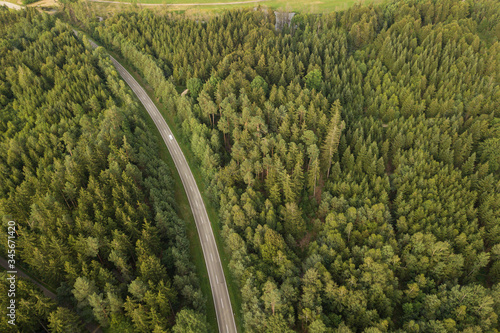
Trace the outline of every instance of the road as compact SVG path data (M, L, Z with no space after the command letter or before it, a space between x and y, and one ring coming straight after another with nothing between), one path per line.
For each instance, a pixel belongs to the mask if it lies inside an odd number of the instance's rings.
M56 300L56 295L51 291L25 273L25 272L18 268L15 269L16 273L16 277L21 277L25 279L29 280L34 284L40 288L45 296L54 300ZM0 258L0 266L7 270L8 271L10 271L7 260L1 257Z
M37 281L31 277L22 270L16 266L15 272L16 278L22 278L30 281L41 289L44 295L49 298L57 302L57 295L45 287ZM102 330L98 324L94 323L85 323L85 327L89 332L94 333L102 333ZM7 260L0 256L0 266L9 272L10 270Z
M8 2L2 1L0 1L0 6L3 5L8 6L6 7L12 8L17 10L24 9L24 7Z
M219 332L224 333L236 333L237 331L224 273L222 267L217 246L211 225L200 192L187 162L172 132L157 108L145 91L130 74L114 57L110 57L118 72L136 95L144 106L156 125L172 157L185 189L195 221L203 252L211 287L218 322ZM94 42L89 40L93 48L99 46Z
M88 1L104 3L124 4L128 5L135 4L149 6L213 6L230 5L245 4L263 2L268 0L257 0L241 1L225 2L203 3L164 3L158 4L137 2L137 3L126 2L107 0L90 0Z

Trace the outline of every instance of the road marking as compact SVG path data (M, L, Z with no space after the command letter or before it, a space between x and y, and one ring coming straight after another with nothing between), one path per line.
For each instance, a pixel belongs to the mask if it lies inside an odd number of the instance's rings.
M217 274L216 276L217 284L219 283Z
M205 234L206 238L207 242L208 241L208 237L207 234Z
M213 256L211 252L210 254L211 258L211 259L213 263Z
M220 299L221 301L222 308L224 308L224 306L222 298Z
M226 325L226 331L229 332L227 324Z

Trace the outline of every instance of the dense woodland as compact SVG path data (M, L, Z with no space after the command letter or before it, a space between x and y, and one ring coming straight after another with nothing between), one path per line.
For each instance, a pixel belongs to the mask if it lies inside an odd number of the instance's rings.
M87 323L97 323L110 332L185 332L188 325L196 332L206 332L205 305L190 258L184 222L177 217L171 173L164 161L158 158L158 145L144 119L145 111L141 111L131 92L119 77L107 55L101 50L92 51L89 45L78 39L67 25L56 19L33 10L14 12L1 7L0 12L0 207L0 215L17 222L18 230L16 260L35 277L52 287L57 293L57 300L48 299L30 283L22 280L17 283L17 324L14 328L3 318L0 322L0 331L39 332L81 332ZM4 310L8 303L6 274L0 275L0 305Z
M291 24L276 32L274 12L262 8L224 12L208 20L194 20L181 14L158 15L148 10L116 14L98 23L83 3L65 4L65 16L86 29L93 37L128 60L153 87L160 103L175 117L205 179L212 203L219 210L220 229L230 260L229 269L241 291L243 322L246 332L497 332L500 328L500 24L500 2L485 0L405 0L352 8L346 11L319 15L296 14ZM1 171L1 210L20 221L20 256L35 273L58 288L62 308L31 293L26 302L43 302L37 316L26 318L27 331L62 317L77 326L79 317L121 330L183 332L194 319L204 329L204 303L188 257L184 225L176 216L169 171L155 155L156 146L128 89L117 75L101 48L93 52L57 20L30 12L13 14L1 11L0 28L9 32L0 38ZM178 93L188 87L187 96Z
M120 53L143 74L164 106L175 117L198 162L220 216L220 231L231 259L230 268L241 290L244 325L247 332L493 332L499 331L500 299L500 16L499 1L410 0L390 1L378 6L356 6L344 12L295 16L290 26L276 32L274 12L263 9L228 11L207 21L189 19L180 14L156 15L148 10L117 14L97 24L85 6L75 5L67 9L68 16L86 27L98 41ZM190 94L182 97L177 93L187 87Z

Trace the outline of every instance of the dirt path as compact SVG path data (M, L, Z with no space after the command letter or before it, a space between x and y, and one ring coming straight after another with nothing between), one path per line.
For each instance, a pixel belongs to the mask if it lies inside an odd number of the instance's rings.
M0 1L0 6L3 5L8 6L6 7L12 8L17 10L24 9L24 7L8 2L2 1Z
M57 302L57 296L51 291L38 282L28 275L22 270L16 267L15 271L17 272L16 277L17 278L21 277L30 281L41 289L44 295L49 298ZM85 326L89 332L96 333L102 333L100 326L94 323L86 323ZM7 260L0 256L0 266L10 272L10 269Z
M16 276L24 278L29 280L40 288L43 292L45 296L54 300L56 300L56 295L51 291L45 287L35 280L33 279L22 270L18 268L15 269L17 272ZM8 271L10 271L7 260L1 257L0 258L0 266L1 266Z
M250 0L248 1L223 2L213 3L174 3L156 4L140 3L138 2L137 4L148 6L209 6L226 5L230 5L245 4L263 2L268 0ZM115 1L103 0L89 0L89 1L102 3L125 4L130 5L134 3L126 2Z

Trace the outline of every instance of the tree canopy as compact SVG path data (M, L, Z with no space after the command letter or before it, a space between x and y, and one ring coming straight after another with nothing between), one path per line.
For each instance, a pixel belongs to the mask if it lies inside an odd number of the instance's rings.
M243 324L247 332L497 332L500 328L500 166L498 149L500 134L500 2L484 0L406 0L354 6L344 11L318 15L298 14L278 32L273 11L263 8L225 11L207 20L194 20L178 12L160 15L146 9L113 15L98 23L82 2L66 6L67 16L85 27L93 37L122 56L142 74L172 117L190 148L205 182L212 204L218 209L221 235L230 258L229 267L241 292ZM178 282L197 284L192 274L169 262L186 258L175 249L184 249L173 235L183 227L175 218L155 210L175 206L167 187L158 188L169 181L160 164L144 163L150 157L137 138L152 146L137 115L124 106L134 105L100 49L91 54L69 32L56 34L58 25L45 18L37 29L19 28L12 30L22 38L3 38L2 69L1 101L5 107L1 159L4 206L30 223L23 229L26 250L34 254L26 261L41 273L51 270L54 281L71 281L66 289L76 301L77 310L110 325L128 323L138 331L153 331L158 325L176 330L204 330L203 316L189 309L179 310L184 304L199 311L197 298ZM86 55L98 71L57 52L46 61L50 48L40 46L65 40L81 52L69 53L78 60ZM61 70L72 71L88 84L60 82ZM77 131L65 130L65 118L74 119ZM67 246L59 246L53 240L68 234ZM58 83L59 94L44 93ZM169 300L173 310L161 304L161 296ZM161 251L163 242L172 245L172 250ZM125 309L110 318L113 309ZM70 100L68 108L55 107ZM62 112L76 114L60 119ZM50 120L35 121L41 114ZM179 95L187 87L191 93Z
M19 331L40 331L47 327L56 332L78 332L83 322L94 322L119 332L125 326L141 332L166 331L174 327L177 313L184 309L191 311L201 324L205 325L205 304L190 256L185 224L177 215L172 176L165 162L158 157L158 143L145 121L144 116L131 92L119 77L108 56L100 49L92 51L88 43L78 39L68 25L53 17L31 10L12 12L1 6L0 91L0 214L16 221L18 230L16 260L26 265L35 277L57 290L59 307L38 296L37 292L24 292L24 282L19 281Z
M500 178L496 149L499 132L499 3L488 1L448 1L413 0L388 2L381 5L357 5L345 11L318 15L297 14L289 25L276 32L274 14L266 9L228 11L202 23L177 14L157 15L148 10L115 15L101 24L86 24L94 37L126 57L145 77L176 121L198 162L221 219L221 233L231 258L229 266L240 285L245 329L250 332L299 330L313 332L338 331L376 332L383 331L477 331L492 332L498 329L498 256L491 251L500 242L499 203ZM202 81L201 93L180 97L175 90L193 82Z

